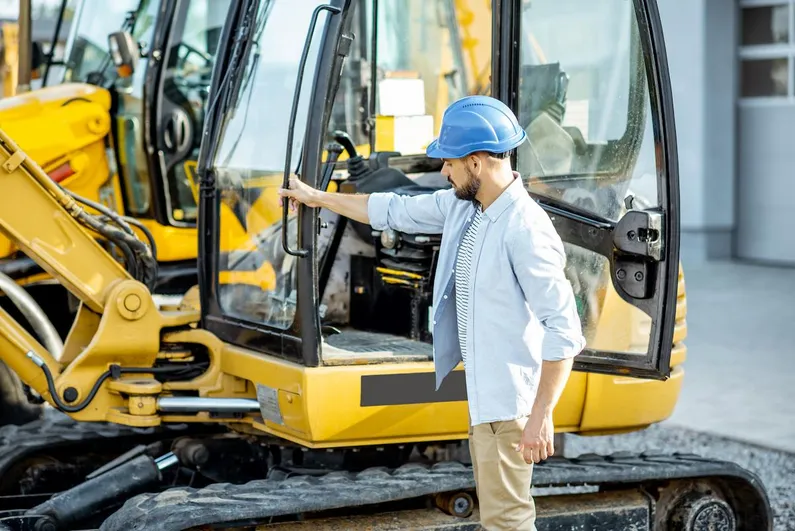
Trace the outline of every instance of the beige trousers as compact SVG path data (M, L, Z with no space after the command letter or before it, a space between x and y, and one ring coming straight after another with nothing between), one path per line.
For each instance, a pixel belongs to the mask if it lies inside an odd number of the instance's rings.
M521 419L480 424L469 428L469 446L472 460L482 528L487 531L536 531L535 522L536 516L535 505L530 493L533 465L525 463L521 453L516 451L515 447L520 441L527 417Z

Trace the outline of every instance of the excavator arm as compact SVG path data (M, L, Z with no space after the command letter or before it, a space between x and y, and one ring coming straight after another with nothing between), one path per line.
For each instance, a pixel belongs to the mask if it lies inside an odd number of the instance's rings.
M161 331L165 328L180 328L198 320L198 311L159 313L150 293L150 287L156 276L156 263L147 245L142 242L120 216L104 209L104 216L90 213L82 204L88 203L93 209L103 207L83 200L60 187L2 131L0 131L0 175L4 192L0 197L0 230L28 256L79 299L80 307L63 349L58 358L47 350L5 311L0 310L0 357L22 380L54 406L79 420L109 420L107 416L128 409L123 394L101 385L111 376L121 382L126 374L150 374L160 349ZM100 235L119 249L125 260L125 267L95 239Z

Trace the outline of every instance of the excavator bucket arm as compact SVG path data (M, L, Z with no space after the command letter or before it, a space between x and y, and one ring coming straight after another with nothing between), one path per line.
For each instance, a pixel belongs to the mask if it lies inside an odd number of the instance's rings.
M152 367L160 348L160 333L163 328L184 326L199 319L197 312L175 312L168 315L159 314L148 287L156 275L156 264L149 249L120 217L104 211L105 218L92 213L81 205L81 199L60 187L2 131L0 131L0 178L4 191L0 196L0 230L41 267L68 289L81 303L73 326L58 360L5 311L0 310L0 347L3 361L29 386L57 408L83 420L107 420L107 415L125 402L120 393L111 394L100 385L115 371L120 374ZM112 242L124 256L126 268L94 238L100 235Z

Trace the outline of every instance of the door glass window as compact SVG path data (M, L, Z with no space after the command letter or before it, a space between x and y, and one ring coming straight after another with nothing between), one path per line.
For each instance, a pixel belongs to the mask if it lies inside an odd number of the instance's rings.
M489 57L475 51L491 50L490 33L490 12L484 9L483 14L488 20L487 24L466 22L463 26L457 16L466 19L466 14L455 10L453 0L378 0L377 5L377 77L371 85L371 38L373 31L373 1L361 2L352 14L355 38L354 47L344 65L341 83L328 129L343 129L351 136L362 154L369 153L369 127L367 121L369 109L369 87L374 85L376 98L375 145L377 151L397 151L405 155L423 153L439 129L443 112L448 104L474 91L486 89L488 84ZM462 32L472 30L477 25L481 38L467 34L468 40L465 47L461 39Z
M312 15L319 0L278 0L262 3L257 14L254 33L239 83L233 89L231 108L226 112L220 132L220 142L213 161L218 190L221 195L219 241L220 250L218 284L219 302L223 311L229 316L281 329L289 329L296 314L297 258L284 252L282 246L282 203L277 193L282 184L286 157L287 137L300 60ZM292 174L300 174L300 161L309 104L322 33L329 12L323 10L319 16L307 58L295 126L290 165ZM297 248L297 217L291 212L288 218L287 239L292 247Z
M169 42L169 48L163 74L163 109L161 117L162 147L166 153L166 176L167 196L171 218L176 222L195 223L198 217L198 184L195 178L195 166L201 142L201 136L207 108L212 74L218 42L232 0L192 0L186 4L186 11L175 22Z
M535 0L523 4L520 48L521 68L518 117L530 140L517 149L517 167L530 191L582 208L610 220L618 220L625 211L628 197L634 197L633 207L640 208L658 205L657 182L657 164L648 87L633 3L621 0L559 2L555 0Z
M583 331L588 347L595 350L644 356L648 353L652 327L652 318L638 308L630 304L620 297L612 283L610 273L609 258L590 250L567 242L563 242L567 257L565 275L572 285Z

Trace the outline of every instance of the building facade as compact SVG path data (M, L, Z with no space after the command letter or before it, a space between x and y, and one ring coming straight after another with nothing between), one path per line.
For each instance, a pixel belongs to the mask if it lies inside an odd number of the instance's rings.
M664 29L673 88L679 153L682 218L682 260L687 262L729 258L788 267L795 267L795 231L789 230L795 210L795 46L795 0L658 0Z

